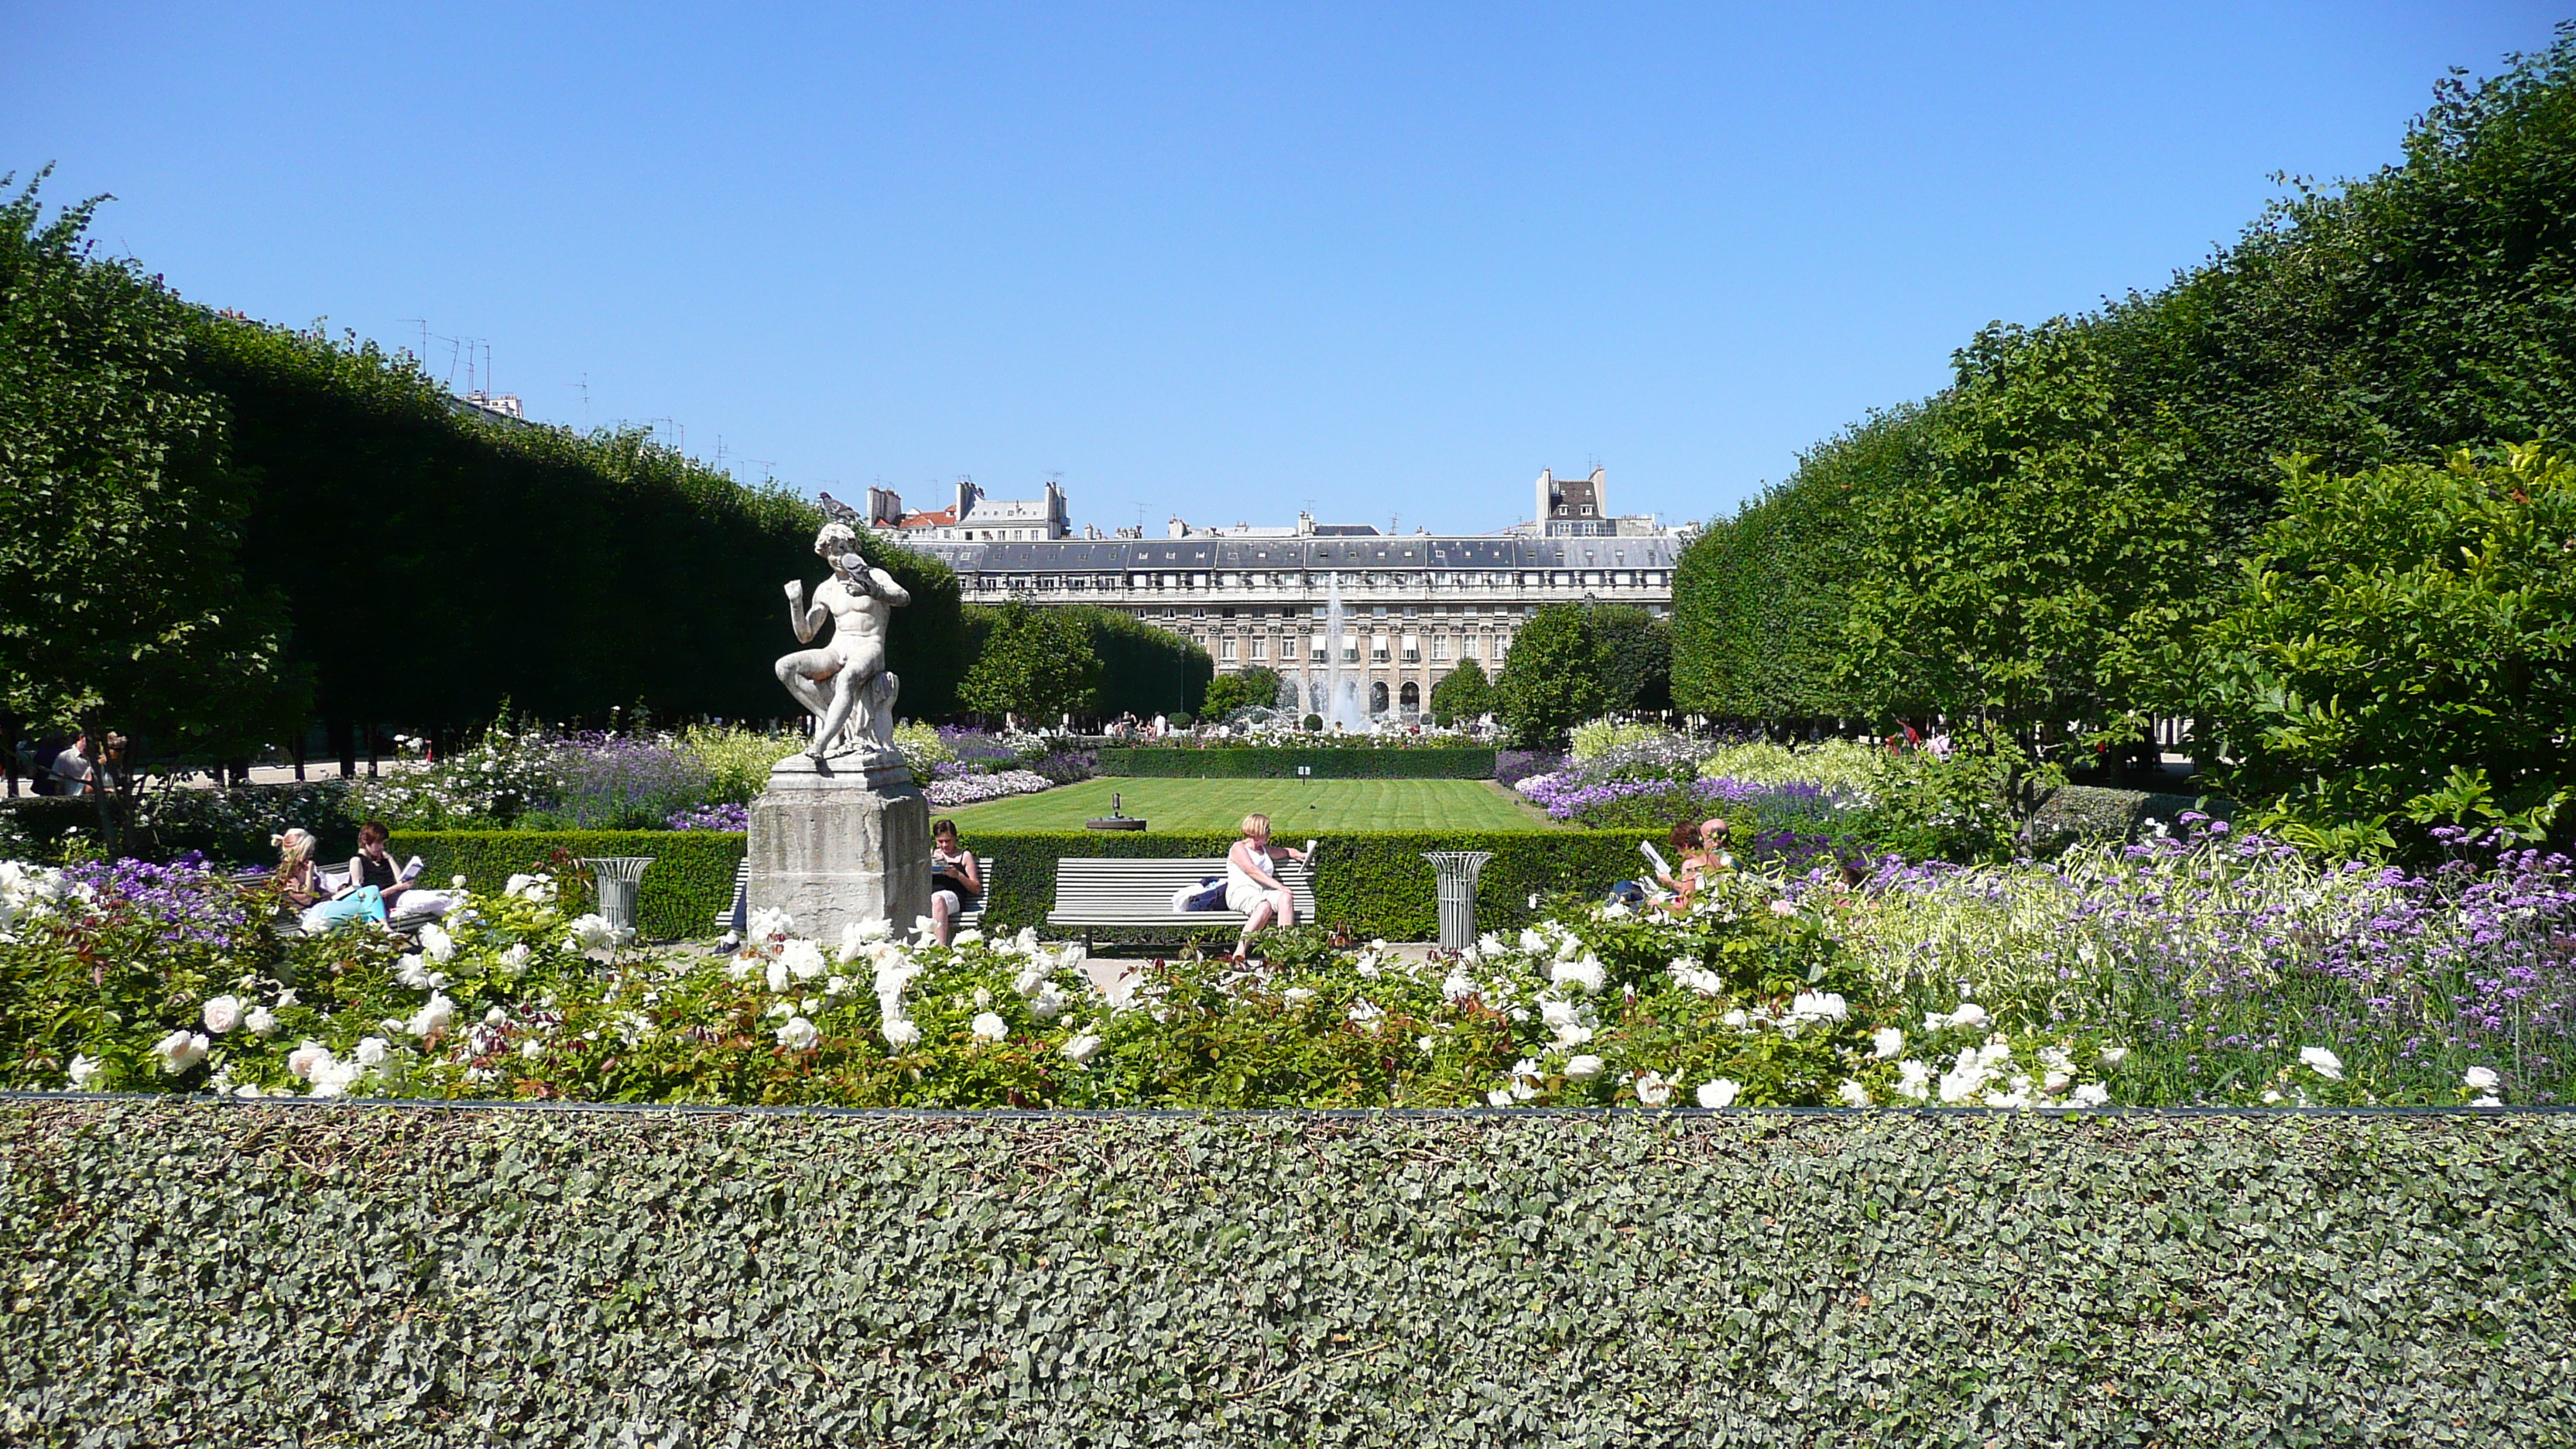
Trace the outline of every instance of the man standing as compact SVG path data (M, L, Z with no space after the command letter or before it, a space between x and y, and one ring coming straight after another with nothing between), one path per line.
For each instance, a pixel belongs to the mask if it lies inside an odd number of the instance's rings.
M800 642L810 644L827 617L835 629L828 644L783 656L774 666L777 677L817 721L809 756L819 764L834 752L846 725L856 737L850 748L866 748L862 740L892 749L893 707L900 681L885 669L885 644L892 608L910 604L909 593L884 570L871 566L856 550L856 534L845 523L829 522L817 534L814 551L832 565L833 576L816 589L809 607L802 580L789 581L784 588L791 607L791 624Z

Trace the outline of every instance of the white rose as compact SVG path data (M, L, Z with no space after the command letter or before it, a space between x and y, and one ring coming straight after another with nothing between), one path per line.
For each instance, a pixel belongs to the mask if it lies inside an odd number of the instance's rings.
M355 1061L362 1067L373 1068L382 1066L391 1056L391 1044L383 1038L370 1036L358 1042L353 1054Z
M69 1068L69 1083L72 1090L87 1090L94 1081L103 1074L105 1064L102 1059L82 1054L76 1054Z
M1905 1035L1901 1030L1893 1027L1882 1027L1873 1033L1873 1058L1883 1060L1896 1058L1904 1049Z
M1838 993L1801 992L1794 995L1791 1010L1793 1016L1838 1020L1847 1017L1848 1009L1845 999Z
M1721 1109L1730 1106L1736 1099L1741 1089L1740 1084L1731 1079L1721 1078L1703 1084L1696 1090L1696 1097L1700 1107L1708 1109Z
M788 942L782 950L778 960L796 980L810 980L822 975L827 969L827 962L819 945L812 940L799 938Z
M1771 914L1780 917L1791 917L1799 913L1795 903L1785 898L1771 900L1770 905Z
M2480 1108L2495 1108L2504 1105L2499 1097L2492 1095L2486 1095L2473 1100L2469 1105Z
M1043 1021L1051 1021L1061 1013L1068 1003L1051 982L1046 984L1041 993L1028 1001L1028 1007L1032 1015Z
M2476 1066L2468 1069L2464 1074L2464 1085L2474 1091L2482 1093L2493 1093L2500 1083L2500 1076L2494 1069L2484 1066Z
M1579 987L1587 994L1599 994L1606 986L1606 970L1597 957L1587 953L1578 960L1559 960L1550 966L1550 981L1555 984L1571 984Z
M1840 1084L1837 1091L1838 1098L1844 1105L1858 1108L1872 1106L1872 1100L1866 1086L1854 1079L1846 1078Z
M403 1029L409 1035L422 1038L447 1030L452 1023L456 1003L443 994L434 994L428 1002L404 1024Z
M1292 1004L1300 1004L1313 1000L1317 994L1314 989L1303 987L1289 987L1282 992L1283 999Z
M2330 1080L2342 1080L2343 1066L2336 1054L2327 1048L2311 1046L2303 1048L2298 1055L2300 1062Z
M241 1024L244 1014L242 1000L230 994L213 997L203 1003L201 1014L203 1023L208 1031L217 1035L229 1033Z
M899 1049L918 1045L922 1039L922 1034L917 1024L904 1017L888 1017L881 1028L881 1034L888 1045Z
M952 937L951 944L960 947L981 943L985 938L979 930L969 929L955 933Z
M243 1025L256 1036L264 1037L273 1036L278 1027L277 1019L267 1007L259 1006L252 1009L244 1018Z
M1991 1019L1983 1007L1973 1002L1963 1002L1947 1019L1948 1024L1954 1026L1974 1026L1986 1024Z
M209 1038L202 1033L192 1034L182 1029L171 1033L159 1041L152 1050L165 1074L176 1075L204 1060L210 1049Z
M451 935L435 922L421 926L418 937L424 952L430 960L444 964L452 959L455 949L455 943Z
M774 993L782 993L787 990L791 980L790 969L783 959L767 962L765 979L769 990Z
M496 962L502 969L505 976L515 980L523 971L532 953L527 943L517 943L508 948L499 955Z
M2052 1069L2046 1072L2041 1084L2046 1093L2053 1095L2064 1093L2073 1085L2073 1079L2070 1073L2061 1069Z
M1495 1089L1487 1091L1486 1098L1489 1106L1496 1108L1510 1107L1515 1100L1514 1093L1507 1089Z
M524 1060L534 1061L541 1057L546 1049L543 1041L533 1036L523 1041L520 1048L520 1054Z
M1519 946L1523 952L1533 955L1546 955L1552 949L1546 939L1533 930L1524 928L1519 937Z
M2098 1053L2099 1060L2105 1068L2117 1068L2128 1056L2131 1050L2124 1046L2104 1046Z
M333 1060L333 1054L318 1043L309 1039L290 1054L287 1064L290 1074L300 1079L311 1080L318 1065Z
M1596 1055L1584 1054L1569 1058L1563 1070L1568 1079L1577 1081L1588 1080L1599 1075L1604 1068L1603 1059Z
M597 913L586 913L569 924L570 943L575 950L607 949L615 946L621 938L622 932Z
M1069 1038L1059 1048L1060 1054L1077 1065L1085 1065L1104 1047L1103 1039L1094 1034L1084 1033Z
M819 1029L803 1015L796 1015L776 1031L776 1039L781 1046L793 1051L802 1052L813 1048L820 1039Z
M975 1016L970 1025L971 1034L980 1039L990 1041L1001 1041L1007 1036L1008 1028L1004 1019L995 1013L987 1011Z
M2078 1086L2071 1095L2070 1101L2078 1107L2096 1107L2106 1105L2110 1099L2107 1086L2096 1083Z
M467 877L463 874L456 874L451 877L451 888L460 891L465 890L468 884Z
M1652 1107L1662 1107L1669 1103L1676 1083L1654 1071L1649 1070L1639 1074L1634 1087L1641 1105Z
M433 979L428 970L423 956L417 953L410 953L399 957L397 964L397 982L410 989L425 991L433 989Z
M331 1057L317 1065L312 1076L312 1097L327 1098L342 1096L365 1070L362 1065L354 1061L346 1062Z

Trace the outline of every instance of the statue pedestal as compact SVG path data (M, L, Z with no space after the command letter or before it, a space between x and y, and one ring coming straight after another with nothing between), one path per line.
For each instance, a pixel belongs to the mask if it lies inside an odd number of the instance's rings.
M900 937L929 911L929 808L898 753L840 755L819 765L805 754L792 756L773 767L768 787L750 806L747 839L749 908L784 910L794 917L796 933L834 945L850 922L887 919Z

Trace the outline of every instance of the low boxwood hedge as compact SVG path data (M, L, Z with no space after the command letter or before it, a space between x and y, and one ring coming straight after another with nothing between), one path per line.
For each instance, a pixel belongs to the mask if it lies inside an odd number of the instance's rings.
M2576 1118L2543 1114L2153 1115L1483 1113L1170 1117L487 1110L47 1098L0 1103L0 1236L11 1248L0 1351L0 1431L11 1444L364 1443L379 1445L1311 1444L1796 1445L2563 1443L2576 1436Z
M1437 938L1434 872L1422 853L1435 850L1489 850L1495 853L1479 881L1479 921L1485 929L1514 929L1530 918L1529 896L1571 889L1596 894L1644 870L1639 831L1553 831L1544 833L1447 834L1387 832L1333 836L1319 855L1316 888L1320 921L1364 939L1427 940ZM477 889L498 889L512 873L553 868L564 857L634 855L656 858L642 879L639 925L654 940L711 935L711 920L731 899L733 873L746 848L743 834L722 832L405 832L391 842L396 855L419 854L434 882L462 872ZM987 902L986 930L1009 932L1044 924L1052 905L1056 862L1063 857L1158 858L1223 855L1233 835L1070 831L972 834L965 843L981 857L1002 861ZM1192 923L1175 917L1174 939Z
M710 937L713 918L731 903L735 871L745 852L745 836L738 832L684 831L397 831L388 845L395 857L421 856L427 880L440 884L461 873L475 890L498 891L513 873L563 870L565 861L585 857L642 856L654 858L640 881L637 926L649 940ZM587 890L573 887L564 898L577 911L592 908Z
M1099 774L1110 776L1198 778L1294 778L1302 766L1310 769L1312 778L1341 779L1429 778L1434 779L1489 779L1495 774L1495 750L1481 747L1435 748L1291 748L1223 747L1110 747L1099 751Z

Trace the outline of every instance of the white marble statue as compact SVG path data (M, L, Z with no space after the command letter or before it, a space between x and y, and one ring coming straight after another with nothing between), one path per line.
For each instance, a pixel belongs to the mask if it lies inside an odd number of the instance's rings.
M835 754L893 754L894 707L899 687L898 677L885 669L885 647L892 609L910 603L909 593L884 570L872 566L857 552L855 530L837 519L819 530L813 549L832 566L833 576L816 588L809 607L801 579L785 584L792 626L799 641L810 645L827 616L834 627L828 643L783 656L774 665L776 676L817 721L808 753L818 763Z

